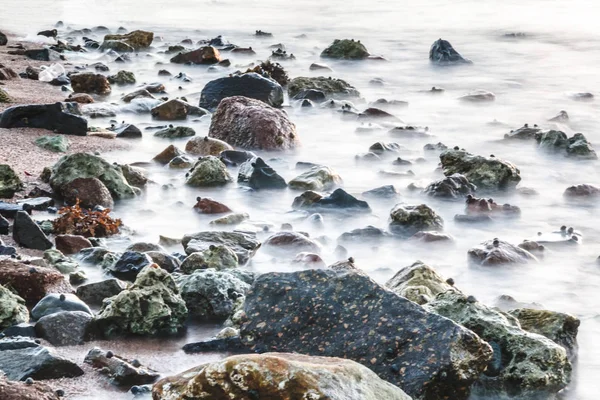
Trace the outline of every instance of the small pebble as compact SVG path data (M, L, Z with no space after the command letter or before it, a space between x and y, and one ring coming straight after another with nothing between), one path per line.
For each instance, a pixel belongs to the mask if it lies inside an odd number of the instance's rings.
M35 382L34 381L31 377L28 377L25 381L25 382L27 385L31 385Z
M448 278L446 281L446 283L450 285L450 286L454 286L455 282L453 278Z
M55 390L57 391L55 392L58 397L64 397L65 395L65 391L61 389L57 389L59 390Z
M110 358L109 359L113 357L114 355L112 351L107 351L106 354L106 358Z
M471 295L467 297L467 302L472 303L476 303L477 301L477 299L475 298L476 297Z
M59 297L60 301L64 301L66 300L66 296L63 294L62 293Z

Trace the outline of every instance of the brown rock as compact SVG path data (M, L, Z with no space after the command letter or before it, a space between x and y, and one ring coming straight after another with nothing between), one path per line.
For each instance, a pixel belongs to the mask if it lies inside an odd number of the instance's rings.
M74 92L79 93L94 93L103 95L111 93L111 88L107 78L104 75L91 73L79 73L70 76L71 84Z
M0 80L6 80L15 79L19 77L19 76L15 71L10 68L3 66L5 65L0 64Z
M59 400L60 398L52 388L46 384L35 380L31 385L24 382L14 381L10 381L3 375L0 379L0 399L5 400Z
M169 163L173 158L184 155L184 152L183 152L179 149L173 145L169 145L167 148L153 158L153 161L157 162L163 165L165 165Z
M278 250L299 252L319 253L321 250L321 246L316 242L301 233L293 232L278 232L265 240L263 247L269 250Z
M209 214L218 214L232 212L232 210L227 206L210 198L204 198L198 197L196 205L193 207L198 213Z
M65 98L65 102L76 102L82 104L87 104L94 103L94 99L89 94L83 93L75 93L70 95L66 100Z
M74 254L85 248L94 247L89 240L82 236L74 235L56 235L55 241L55 245L56 249L62 252L63 254L68 255Z
M229 150L233 150L233 147L227 143L221 140L204 136L206 137L195 137L189 140L186 144L185 151L191 154L201 156L213 155L214 156L219 156L222 151Z
M107 35L104 37L104 41L119 41L123 42L131 47L136 50L147 48L152 44L154 36L153 32L141 31L142 30L138 30L125 34L121 35L119 34Z
M187 117L190 106L189 104L181 100L177 99L172 99L160 104L151 110L152 117L163 120L175 120L186 119Z
M281 110L272 107L261 101L241 96L234 96L222 100L212 118L209 136L226 142L233 146L266 150L282 150L291 149L299 145L295 125L288 118L287 114Z
M15 291L18 295L24 299L29 307L32 307L48 294L53 293L72 293L73 289L60 272L54 269L29 265L9 260L0 260L0 284Z
M211 46L207 46L188 52L182 52L172 58L169 62L183 64L189 63L194 64L215 64L221 61L221 57L219 51L215 48Z
M155 99L155 98L148 90L144 89L139 89L124 96L122 99L124 102L128 103L137 98L148 98Z
M67 204L72 205L79 199L81 207L88 208L93 208L97 205L112 209L114 205L113 199L107 187L97 178L77 178L64 185L61 189L61 193Z

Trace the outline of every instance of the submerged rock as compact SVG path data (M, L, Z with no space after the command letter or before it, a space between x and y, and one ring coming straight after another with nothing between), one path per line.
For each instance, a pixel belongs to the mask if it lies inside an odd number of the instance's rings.
M154 36L153 32L149 32L140 30L136 30L126 34L118 34L106 35L104 38L105 43L108 41L117 41L126 44L134 50L139 50L147 48L152 44Z
M241 96L261 101L272 107L280 107L283 103L283 89L274 79L267 78L255 73L245 73L247 74L235 75L221 78L208 82L202 90L199 105L200 107L212 110L216 109L220 102L225 98L237 96Z
M18 211L15 216L12 235L15 242L24 247L39 250L46 250L52 248L53 244L47 237L40 227L29 215L26 211Z
M379 242L383 240L391 237L392 235L385 231L379 228L370 225L364 228L358 228L340 235L337 241L341 243L346 243L363 244L368 243Z
M492 239L484 242L468 251L469 259L475 263L484 266L491 266L507 264L525 264L531 262L538 262L537 258L532 254L525 250L519 247L498 239Z
M390 211L390 230L395 234L406 237L409 237L420 231L439 231L443 230L443 220L435 211L425 204L415 205L407 205L402 203L397 205Z
M365 46L360 41L356 41L353 39L343 39L341 40L337 39L321 53L321 57L340 59L356 60L365 59L370 55Z
M492 216L511 217L520 215L521 211L519 207L508 204L499 205L491 198L487 199L475 197L469 194L466 199L466 211L467 215L482 216L488 215Z
M24 184L13 169L9 165L5 164L0 164L0 198L12 198L16 192L20 191L24 188Z
M432 44L429 54L429 58L431 62L438 64L449 64L468 63L472 63L472 61L465 58L457 52L449 42L440 38Z
M330 97L343 99L348 98L356 98L360 97L359 91L344 80L328 77L298 77L291 80L288 85L288 93L291 99L293 98L303 91L310 90L317 90L323 92L326 96Z
M238 174L238 182L245 183L250 187L256 190L263 189L279 189L287 187L287 184L283 178L272 168L264 162L262 158L257 157L243 163L240 167Z
M0 128L38 128L50 130L58 133L82 136L87 136L88 123L86 119L81 116L77 103L62 103L49 104L21 105L11 107L4 110L0 116Z
M471 194L476 191L476 186L470 183L467 178L462 175L457 173L458 174L453 174L441 180L432 183L423 191L429 196L439 198L455 199L462 198L467 195Z
M220 156L222 152L232 150L234 149L227 143L221 140L213 138L207 136L201 137L198 136L191 139L187 142L185 147L185 151L191 154L199 156L206 156L210 155L215 156Z
M114 201L110 191L104 184L102 181L94 177L86 177L82 178L75 178L60 187L60 192L66 204L73 205L79 201L80 207L90 209L100 206L109 209L113 209L114 205Z
M201 252L195 252L190 254L181 264L180 269L183 273L190 274L199 269L206 269L225 270L238 267L238 257L230 248L224 245L211 245L209 248Z
M308 170L288 182L289 188L303 190L315 190L317 191L330 189L343 183L341 177L334 171L330 168L325 166L314 166Z
M206 156L200 158L192 168L188 174L186 181L187 186L202 187L223 185L232 182L232 178L227 170L226 166L215 156Z
M416 261L412 265L405 267L400 270L391 278L384 285L394 292L418 304L423 305L433 300L437 295L453 288L453 285L449 284L447 280L443 279L434 269L420 261Z
M495 100L495 94L491 92L484 90L476 90L468 93L458 98L461 101L475 103L489 102Z
M383 199L394 198L401 196L397 189L394 185L386 185L380 187L369 190L362 193L363 196L368 197L379 198Z
M260 246L260 241L259 243L254 234L239 232L208 231L185 235L182 240L182 244L187 254L202 251L209 249L211 245L225 245L235 252L241 265L245 264L254 254Z
M220 53L215 47L209 46L205 46L192 51L182 52L171 58L170 61L171 63L182 64L190 64L197 65L201 64L210 65L218 63L222 60Z
M588 184L578 184L580 185L569 186L565 191L563 195L569 198L586 198L590 197L594 198L600 195L600 188L596 186Z
M107 77L101 74L89 73L78 73L70 76L73 91L77 93L92 93L102 95L106 95L111 93L111 87Z
M129 387L133 385L141 385L153 383L160 377L159 373L149 368L141 366L138 360L129 360L123 357L104 351L97 347L95 347L89 351L85 357L84 362L99 370L108 376L111 383L118 386Z

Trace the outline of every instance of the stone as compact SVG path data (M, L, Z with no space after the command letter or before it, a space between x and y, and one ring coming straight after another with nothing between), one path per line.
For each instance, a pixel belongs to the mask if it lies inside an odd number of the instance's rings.
M229 166L236 166L254 158L257 157L254 153L249 151L231 150L223 150L219 155L222 162Z
M529 252L519 247L502 240L495 239L484 242L468 251L469 259L472 262L484 266L494 266L508 264L526 264L532 262L537 263L537 258Z
M484 90L475 90L464 95L458 98L461 101L475 103L490 102L495 100L495 94L491 92Z
M144 253L140 253L135 251L125 251L114 265L109 266L107 270L110 274L120 279L134 281L139 273L146 267L152 264L152 261L150 257Z
M69 141L63 136L43 136L35 139L35 144L44 149L54 152L60 152L64 153L68 151L69 145Z
M0 65L0 80L9 80L18 78L19 76L14 70L1 64Z
M270 252L277 253L289 253L293 252L295 254L299 252L321 253L321 246L316 242L306 236L296 232L291 232L285 231L283 232L279 232L266 239L263 243L262 248Z
M598 158L590 143L583 134L579 133L574 134L570 139L564 132L555 130L549 130L551 131L541 132L536 135L536 139L538 143L538 148L553 153L563 153L567 157L585 160L595 160Z
M189 157L185 156L178 156L174 158L167 164L168 168L177 169L188 169L192 168L195 163L195 160Z
M89 73L78 73L70 76L73 91L77 93L92 93L102 95L110 94L111 90L110 84L106 76L101 74Z
M16 192L23 190L24 186L21 180L13 169L9 165L5 164L0 164L0 198L12 198Z
M561 110L557 115L549 119L548 121L552 122L567 123L569 122L569 117L568 113L564 110Z
M179 259L175 257L164 252L158 251L149 251L145 253L152 261L152 262L156 264L161 268L169 272L174 272L178 268L179 268L181 263Z
M12 326L29 321L29 313L25 303L25 300L12 292L2 285L0 285L0 331Z
M230 317L233 313L236 307L237 303L242 301L245 294L251 286L227 271L220 271L213 269L198 269L187 275L181 275L175 278L183 299L185 300L190 316L203 321L224 320Z
M444 65L445 64L453 64L468 63L472 63L472 61L465 58L457 52L449 42L440 38L432 44L429 54L429 60L433 63Z
M211 245L217 246L224 245L230 248L237 255L240 265L244 265L255 253L261 245L254 234L239 232L211 231L205 231L192 234L183 235L182 243L187 255L195 252L204 251L210 248Z
M337 240L340 243L354 243L359 244L378 242L391 237L389 233L379 228L370 225L364 228L358 228L348 232L341 234Z
M395 198L401 195L400 194L397 189L394 185L386 185L380 187L369 190L362 193L364 197L378 198L382 199Z
M146 89L139 89L126 95L122 97L122 99L125 103L129 103L136 99L157 99Z
M39 382L34 382L30 384L23 382L9 380L3 375L0 379L0 397L4 400L60 400L60 398L54 389L49 385ZM1 41L1 33L0 35L0 43Z
M171 127L157 131L154 134L155 137L167 138L170 139L181 138L194 136L196 134L195 130L189 127L180 126L178 127Z
M93 332L93 317L86 312L78 311L64 311L45 316L39 319L35 326L36 332L38 336L46 340L54 346L69 346L82 344L92 336Z
M95 102L93 97L86 93L73 93L69 95L69 97L64 101L67 102L75 102L81 104L90 104Z
M368 58L370 55L366 48L360 41L356 41L352 39L343 39L341 40L337 39L321 53L321 57L338 59L353 60L359 60Z
M0 235L7 235L9 234L9 230L10 224L8 220L3 216L0 213ZM1 251L0 251L1 254L3 252ZM0 245L0 246L4 246L2 245Z
M198 212L204 214L218 214L232 212L230 208L225 205L210 198L204 198L198 197L196 203L193 208Z
M274 150L285 150L295 148L299 143L295 125L289 120L286 113L269 106L260 101L240 96L233 96L222 100L212 118L208 136L222 140L233 146L249 149Z
M56 269L63 274L69 274L76 271L79 266L76 262L69 258L64 255L63 253L56 249L49 249L44 252L43 257L47 265L51 267Z
M540 134L542 130L536 126L531 127L526 123L524 126L515 130L511 130L509 134L504 134L504 140L535 140Z
M101 305L104 299L115 296L125 290L127 286L124 282L114 278L82 285L77 288L76 294L81 300L89 304L96 305Z
M134 48L125 42L117 40L105 40L99 47L100 50L103 51L107 50L122 53L135 52Z
M390 211L390 222L389 229L395 234L405 237L409 237L420 231L439 231L443 230L443 220L435 211L425 204L415 205L410 205L399 203Z
M425 304L433 300L437 295L453 288L453 287L432 268L421 261L417 261L411 265L403 268L385 283L385 286L399 295L421 305Z
M45 250L50 249L53 245L38 225L31 218L27 212L23 211L18 211L15 217L13 227L13 240L20 245L27 248L39 250Z
M0 46L6 46L8 42L7 35L1 32L0 33Z
M293 208L303 208L325 210L351 210L354 212L370 212L371 210L367 202L362 200L359 200L339 187L328 196L318 198L311 202L298 202L294 200Z
M199 107L195 107L180 99L171 99L160 104L153 108L152 107L151 113L154 118L161 120L181 120L186 119L188 115L202 116L207 114L207 111Z
M50 61L57 62L62 61L66 58L58 52L51 49L44 48L42 49L28 49L24 51L24 55L29 58L33 60L40 61Z
M223 99L231 97L243 97L260 101L272 107L280 107L283 103L283 89L274 79L267 78L255 73L248 73L239 75L233 75L221 78L208 82L202 90L200 99L199 106L211 110L215 110Z
M563 195L564 197L573 198L585 198L590 197L594 198L600 195L600 188L593 185L587 184L578 184L580 185L569 186L565 191Z
M521 181L520 171L516 166L509 162L495 157L485 157L473 155L463 150L448 150L439 155L445 176L450 176L457 173L463 175L470 183L475 184L478 190L490 191L512 189Z
M112 84L123 85L136 83L136 79L134 73L129 71L122 70L117 72L118 73L107 77L109 83Z
M257 157L243 163L240 167L238 174L238 183L244 183L253 189L257 190L264 189L279 189L287 187L285 180L272 168L264 162L263 158Z
M504 204L502 205L498 204L491 198L487 199L474 197L474 196L470 194L466 196L466 211L467 215L482 216L488 215L506 217L512 217L519 216L521 212L519 207L508 204Z
M192 51L185 52L181 52L175 56L170 59L170 63L183 64L201 64L210 65L218 63L222 60L220 53L215 47L209 46L205 46Z
M455 240L451 235L440 232L434 231L419 231L412 236L411 239L414 239L424 243L433 243L438 242L451 243L455 241Z
M130 124L120 124L110 128L110 130L116 133L118 138L140 138L143 136L141 130L134 125Z
M221 140L213 138L207 136L201 137L198 136L191 139L186 143L185 151L191 154L201 156L206 156L210 155L215 156L219 156L223 151L232 150L234 149L227 143Z
M174 335L184 327L188 312L187 308L171 275L156 265L149 265L139 273L134 284L117 295L105 300L96 318L100 331L108 338L129 334L149 336L164 335Z
M137 30L126 34L119 34L107 35L104 37L104 41L120 41L128 45L135 50L139 50L147 48L151 46L154 36L152 32Z
M330 168L325 166L315 166L288 182L289 188L301 190L312 190L319 191L331 189L342 184L343 183L341 177L334 171Z
M11 96L9 96L7 92L4 89L0 88L0 103L10 103L14 101Z
M329 77L298 77L291 80L288 85L288 93L291 99L293 98L303 91L311 89L323 92L327 97L331 97L337 99L356 98L360 98L360 92L354 87L344 80Z
M125 164L120 166L121 170L128 184L134 187L140 188L145 187L149 180L146 175L146 170L140 167L133 166Z
M97 369L102 373L108 375L110 381L113 385L127 387L134 385L141 385L150 384L156 381L160 375L158 372L146 367L141 366L137 360L130 360L118 355L113 354L109 357L109 353L97 347L93 347L85 356L84 363L88 364Z
M62 157L52 168L52 174L50 178L50 184L55 192L65 195L64 187L70 182L77 178L98 178L108 189L115 200L131 198L136 196L136 189L129 185L123 174L121 168L109 163L100 157L85 153L76 153Z
M204 156L199 159L189 172L186 181L187 185L195 187L206 187L223 185L232 182L232 178L227 170L226 166L215 156Z
M173 158L184 155L184 152L183 152L175 146L170 144L167 148L153 158L153 162L154 161L163 165L165 165L169 163Z
M566 152L568 157L573 158L587 160L597 160L598 158L596 153L589 142L584 135L580 133L576 133L573 137L569 138L567 142Z
M381 379L368 368L353 361L339 358L310 356L282 353L267 353L259 355L253 354L232 356L220 361L204 364L175 376L165 378L153 386L153 397L162 399L207 398L217 400L262 398L269 399L318 399L343 400L355 398L359 394L361 400L375 400L380 399L411 400L401 389Z
M259 276L246 296L244 307L245 317L240 332L242 340L251 350L259 352L278 351L333 357L343 357L357 362L369 368L381 378L405 390L407 394L418 399L436 399L440 398L467 399L471 385L485 369L492 356L492 348L472 332L447 319L426 311L418 305L382 287L367 276L355 271L309 270L295 273L267 273Z
M49 104L20 105L11 107L4 110L0 117L0 128L18 128L18 127L47 129L58 133L82 136L86 136L88 125L86 119L80 116L80 112L76 103L59 103Z
M60 191L65 201L69 205L74 205L78 201L82 208L92 209L97 206L99 206L110 209L114 208L114 202L111 193L102 181L101 181L95 177L86 177L82 178L76 178L63 185L60 189Z
M33 339L18 337L10 339L5 338L0 340L0 368L9 380L14 381L24 381L29 378L36 380L67 378L77 377L83 375L84 371L75 363L67 359L55 354L53 350L36 343Z
M249 219L249 214L245 213L233 213L228 215L215 219L209 222L209 225L238 225L245 221Z
M461 199L467 195L474 193L476 189L476 186L470 183L467 178L462 175L457 173L446 177L445 178L434 182L427 186L427 187L424 191L428 196L447 199Z
M33 320L38 320L42 317L64 311L81 311L93 317L95 315L88 306L75 295L70 293L63 294L51 293L40 300L31 311L31 316Z

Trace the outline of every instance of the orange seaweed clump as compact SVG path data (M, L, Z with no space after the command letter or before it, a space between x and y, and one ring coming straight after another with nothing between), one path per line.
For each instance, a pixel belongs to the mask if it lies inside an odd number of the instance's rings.
M61 216L53 221L54 234L63 234L80 235L86 237L105 237L113 235L119 232L119 228L122 224L121 219L113 219L109 214L111 209L105 209L102 211L94 211L89 209L81 208L79 204L79 199L77 199L76 204L72 206L67 206L60 209L59 213Z

